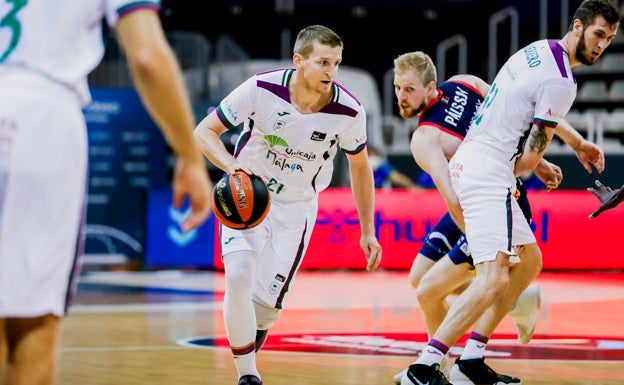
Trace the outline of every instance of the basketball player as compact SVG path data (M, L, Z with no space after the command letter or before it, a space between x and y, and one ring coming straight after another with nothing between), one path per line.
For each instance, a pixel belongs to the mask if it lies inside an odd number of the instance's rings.
M451 382L467 384L500 384L500 378L484 362L484 350L490 335L520 294L541 271L541 254L527 221L518 220L523 214L515 199L511 199L515 190L515 176L534 170L541 160L558 124L568 111L574 100L576 87L571 68L579 64L593 64L614 38L620 22L620 15L616 6L608 0L585 0L576 11L568 33L560 40L542 40L529 44L511 57L498 73L466 136L449 162L449 169L452 189L445 198L451 213L465 230L477 274L464 292L460 294L418 358L410 367L400 384L451 384L439 369L441 360L456 341L474 324L474 329L460 357L451 370Z
M293 68L264 72L249 78L221 101L218 107L199 123L195 131L204 153L211 162L224 171L230 173L238 169L260 176L265 180L271 193L271 207L265 220L251 230L234 230L224 226L220 228L221 247L225 270L224 320L239 379L238 385L262 384L256 364L255 352L266 336L266 331L278 318L306 251L317 216L318 194L330 184L335 156L340 150L345 153L349 164L350 180L361 227L360 244L366 259L366 269L370 272L377 268L381 260L381 247L376 238L374 224L374 179L366 148L366 114L359 100L335 80L342 59L343 45L341 37L321 24L304 27L298 34L294 45ZM246 123L232 156L218 136L242 123Z
M490 86L478 77L470 75L456 75L436 87L436 69L430 57L423 52L417 51L401 55L394 60L394 83L400 115L405 118L419 117L418 125L412 136L411 147L414 158L419 166L429 174L442 191L451 191L448 173L448 160L455 152L465 135L470 123ZM472 259L463 233L447 212L429 233L410 270L410 283L416 288L420 307L430 336L434 333L444 318L448 308L447 295L461 293L474 275ZM534 332L540 301L539 288L535 284L525 290L509 314L513 317L518 329L518 340L525 344L529 342ZM586 167L588 156L596 163L600 161L604 164L604 155L598 146L585 140L566 121L559 134L575 149L579 159ZM536 171L548 190L557 188L562 179L561 168L543 159ZM518 179L516 197L527 221L531 223L531 211L522 182ZM395 375L395 382L399 384L405 371Z
M163 34L158 14L159 1L101 0L0 1L0 384L50 385L53 381L59 325L67 310L79 273L77 260L82 253L87 167L87 131L82 109L90 100L87 76L103 58L102 18L115 28L124 49L137 90L151 115L178 156L173 182L174 205L179 207L186 195L190 197L192 212L182 229L189 230L203 223L210 212L209 195L211 187L203 157L193 137L194 119L178 63Z

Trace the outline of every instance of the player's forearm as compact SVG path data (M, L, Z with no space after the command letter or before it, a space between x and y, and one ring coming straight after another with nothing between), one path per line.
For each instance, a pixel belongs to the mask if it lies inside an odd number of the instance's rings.
M351 184L361 229L362 235L375 235L374 217L375 199L375 194L374 181L372 173L372 169L368 168L368 170L360 167L353 167L351 170Z
M574 150L578 151L581 143L584 139L581 134L577 131L566 121L562 119L559 123L555 132L555 134L560 138Z
M233 156L227 149L217 133L210 128L211 115L209 115L202 120L195 129L194 134L201 151L208 160L217 167L226 172L231 172L237 160Z

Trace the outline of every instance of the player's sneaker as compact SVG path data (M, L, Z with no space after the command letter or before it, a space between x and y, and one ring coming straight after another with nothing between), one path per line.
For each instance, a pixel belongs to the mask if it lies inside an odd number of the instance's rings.
M517 385L522 384L522 380L518 378L497 373L484 362L484 358L462 360L457 359L454 366L451 370L450 379L453 385L501 385L512 384Z
M430 366L422 364L411 364L409 367L405 375L401 380L401 385L452 385L446 378L444 374L440 370L440 364L434 364Z
M508 313L513 319L516 324L518 336L518 341L523 344L529 343L533 336L535 329L539 311L541 304L541 295L539 285L534 284L527 287L524 291L518 298L513 308Z
M440 371L447 377L449 376L452 365L452 363L448 355L445 355L442 360L440 364ZM396 385L400 385L402 379L406 374L408 370L408 368L406 368L394 376L393 380Z
M239 385L263 385L263 383L257 376L253 375L244 375L239 379L238 384Z

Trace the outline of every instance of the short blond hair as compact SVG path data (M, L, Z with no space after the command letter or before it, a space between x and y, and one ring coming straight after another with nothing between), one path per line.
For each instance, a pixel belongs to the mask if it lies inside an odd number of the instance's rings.
M418 74L425 85L432 81L437 85L437 79L436 68L430 56L421 51L415 51L400 55L394 59L394 74L401 74L411 70Z
M331 47L343 47L342 39L339 35L329 28L321 25L312 25L304 28L298 33L294 46L294 53L299 54L305 58L306 58L312 53L314 41L319 43L319 44Z

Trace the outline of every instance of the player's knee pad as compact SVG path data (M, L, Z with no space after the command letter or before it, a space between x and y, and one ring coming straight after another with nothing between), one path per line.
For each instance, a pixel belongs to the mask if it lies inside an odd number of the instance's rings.
M256 319L257 325L257 329L264 330L269 329L275 322L279 317L281 313L282 309L277 309L266 305L254 299L253 302L255 310Z

